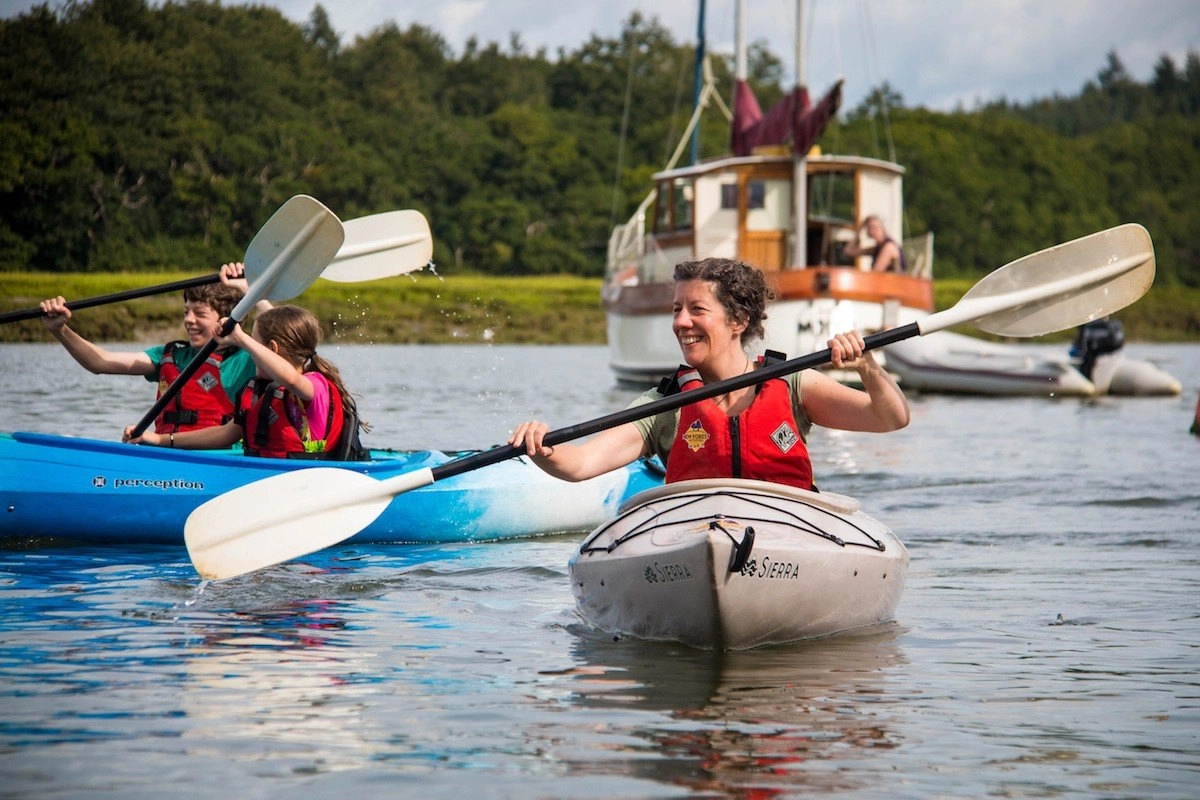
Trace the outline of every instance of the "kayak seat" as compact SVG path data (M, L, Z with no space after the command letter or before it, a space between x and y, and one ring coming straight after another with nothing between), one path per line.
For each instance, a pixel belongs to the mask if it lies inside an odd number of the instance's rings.
M370 453L362 444L360 440L360 421L356 406L352 403L347 403L351 407L344 412L342 429L337 445L331 450L327 450L327 459L341 461L365 461L370 460Z

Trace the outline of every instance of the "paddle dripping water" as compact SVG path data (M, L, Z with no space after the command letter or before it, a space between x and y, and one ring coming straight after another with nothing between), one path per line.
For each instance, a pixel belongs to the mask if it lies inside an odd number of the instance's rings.
M283 566L203 588L181 547L93 548L66 546L0 550L0 769L6 794L39 798L280 796L331 797L418 793L432 797L635 797L780 795L848 798L1030 796L1191 798L1196 784L1194 705L1200 626L1197 439L1188 434L1200 382L1200 345L1129 345L1130 355L1159 363L1190 388L1183 397L1073 400L913 397L911 426L887 436L816 431L810 444L821 489L856 497L907 544L912 561L896 624L803 644L724 654L620 640L579 625L565 567L581 536L472 546L337 547ZM375 426L368 441L400 447L460 447L503 441L513 422L530 416L568 423L620 407L634 395L607 386L605 348L490 346L337 346L333 355ZM85 374L55 345L2 345L0 369L27 392L0 392L0 419L7 427L76 433L113 439L143 408L149 387ZM1037 353L1060 352L1054 343L1027 347Z
M201 598L208 587L211 583L211 581L207 579L201 579L192 596L184 601L184 606L189 607L195 605Z

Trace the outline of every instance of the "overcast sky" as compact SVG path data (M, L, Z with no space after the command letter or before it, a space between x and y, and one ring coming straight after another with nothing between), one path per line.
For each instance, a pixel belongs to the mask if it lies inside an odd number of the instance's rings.
M1188 51L1200 52L1200 0L805 0L807 82L815 93L845 75L845 108L855 107L868 90L886 80L903 96L906 105L950 110L1004 97L1021 102L1054 94L1074 95L1105 66L1107 52L1115 50L1132 77L1148 82L1155 64L1165 52L1182 68ZM615 38L633 10L658 19L682 42L695 42L698 0L326 0L323 4L345 45L389 20L404 28L417 22L438 31L458 54L469 37L498 42L506 51L512 33L518 33L528 51L545 47L552 58L560 47L573 50L593 35ZM795 0L747 0L747 41L764 40L794 77ZM734 36L733 0L707 0L707 40L709 50L732 53ZM307 21L315 0L274 0L265 2L296 22ZM11 17L36 4L25 0L0 0L0 16Z

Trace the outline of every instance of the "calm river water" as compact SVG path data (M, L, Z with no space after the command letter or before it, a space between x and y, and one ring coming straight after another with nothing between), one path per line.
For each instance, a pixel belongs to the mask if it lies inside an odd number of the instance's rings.
M912 569L896 622L870 631L788 646L723 655L599 636L578 624L565 565L579 536L457 546L338 548L237 580L202 587L182 547L0 549L0 798L247 798L255 797L610 798L832 796L850 798L1009 797L1196 798L1200 785L1200 439L1187 434L1200 384L1200 346L1129 346L1129 356L1155 360L1184 383L1183 397L1152 399L986 399L916 396L911 427L886 436L816 432L812 445L821 487L857 497L907 542ZM360 346L329 348L375 426L368 443L399 448L478 448L501 442L513 423L534 415L561 427L621 408L634 393L613 387L602 347ZM141 380L87 376L55 345L2 345L0 429L62 432L111 439L149 407L153 387Z

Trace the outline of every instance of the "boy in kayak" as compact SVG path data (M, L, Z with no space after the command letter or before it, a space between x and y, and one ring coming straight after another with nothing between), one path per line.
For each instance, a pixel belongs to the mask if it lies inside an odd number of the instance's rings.
M256 376L240 394L233 417L222 425L178 433L147 432L132 441L139 444L196 449L224 449L242 440L245 454L259 457L355 460L365 457L358 439L358 429L368 427L359 421L355 402L346 388L337 367L316 352L321 336L318 320L312 313L295 305L281 305L258 314L250 336L237 324L229 336L217 339L220 344L250 355ZM134 426L125 429L126 441Z
M671 411L611 428L580 444L544 445L543 440L550 427L534 419L517 426L508 442L525 450L538 466L557 478L574 481L584 480L624 466L643 456L658 455L667 466L666 482L702 478L744 478L778 482L812 490L812 465L805 443L812 424L843 430L885 432L906 427L910 418L907 401L893 378L876 362L856 330L829 339L833 367L856 371L865 390L849 387L816 370L806 370L739 389ZM748 342L763 338L766 301L773 295L760 271L740 261L720 258L680 263L675 269L673 329L686 364L669 385L644 393L634 404L651 402L669 393L744 375L757 367L748 353Z
M140 375L158 384L159 397L192 359L220 329L220 320L230 314L247 289L243 263L233 262L220 267L220 283L187 288L184 292L183 328L188 339L175 341L140 352L110 351L84 338L67 325L73 315L62 295L40 303L45 326L79 364L94 374ZM254 376L255 367L250 356L234 347L218 349L201 369L196 372L175 398L155 419L154 431L166 434L220 425L232 417L235 399ZM255 308L260 311L270 308L270 301L260 301Z

